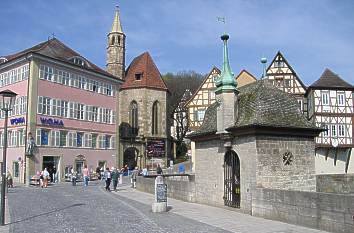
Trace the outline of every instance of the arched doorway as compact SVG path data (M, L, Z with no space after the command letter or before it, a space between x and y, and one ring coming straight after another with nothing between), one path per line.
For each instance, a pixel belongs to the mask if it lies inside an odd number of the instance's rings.
M224 157L224 205L236 208L240 208L240 195L241 197L240 190L240 161L238 155L233 151L227 151Z
M123 163L124 167L127 164L129 169L134 169L137 165L137 159L139 151L134 147L128 147L124 152Z

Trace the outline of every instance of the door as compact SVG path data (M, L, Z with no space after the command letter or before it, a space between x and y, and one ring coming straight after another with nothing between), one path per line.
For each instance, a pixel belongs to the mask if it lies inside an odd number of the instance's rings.
M236 208L240 208L240 174L240 163L238 155L233 151L229 151L225 154L224 161L224 205Z

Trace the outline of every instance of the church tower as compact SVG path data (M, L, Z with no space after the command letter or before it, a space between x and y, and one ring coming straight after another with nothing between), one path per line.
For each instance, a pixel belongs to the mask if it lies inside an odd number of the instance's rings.
M106 66L108 72L117 77L124 80L125 66L125 35L123 32L120 19L119 9L117 6L114 19L111 31L107 34L108 39L107 52L107 62Z

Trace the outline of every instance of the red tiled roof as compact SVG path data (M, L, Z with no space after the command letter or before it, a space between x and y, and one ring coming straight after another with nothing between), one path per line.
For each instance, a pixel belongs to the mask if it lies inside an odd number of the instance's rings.
M124 84L121 87L121 89L140 88L149 88L165 90L167 91L168 89L162 78L160 73L153 60L148 52L144 52L144 53L133 59L133 60L126 71L125 80ZM142 74L141 80L136 80L136 74Z
M11 55L3 56L9 61L16 59L27 54L32 53L43 55L52 58L73 64L73 63L68 60L73 57L80 57L84 59L89 65L82 68L103 74L117 79L116 77L92 63L78 53L67 46L56 38L54 38L47 41L38 44L32 47Z

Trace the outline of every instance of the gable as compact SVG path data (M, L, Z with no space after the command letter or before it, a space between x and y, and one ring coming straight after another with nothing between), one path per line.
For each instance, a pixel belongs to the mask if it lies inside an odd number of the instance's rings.
M241 87L254 82L258 80L251 74L247 71L246 70L242 70L238 76L236 77L237 87Z
M267 73L266 79L268 79L273 85L286 92L291 94L300 95L304 95L306 91L306 87L296 73L282 54L278 52L271 63L267 69L266 73Z

